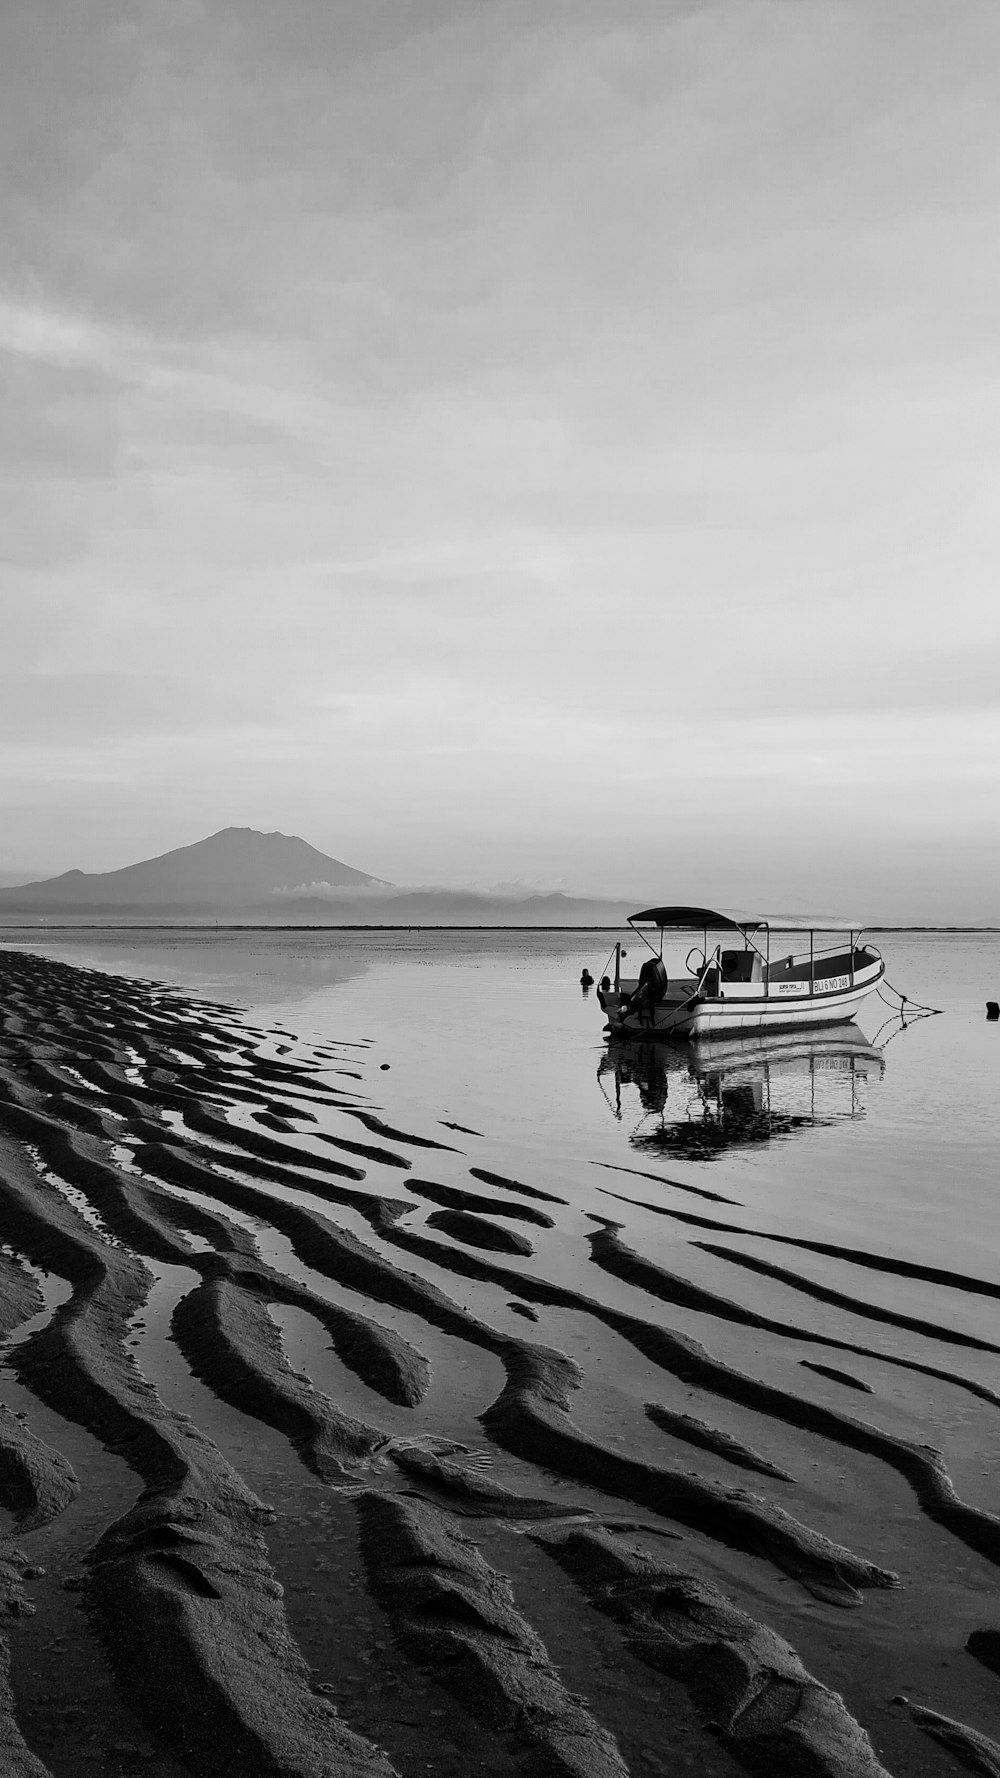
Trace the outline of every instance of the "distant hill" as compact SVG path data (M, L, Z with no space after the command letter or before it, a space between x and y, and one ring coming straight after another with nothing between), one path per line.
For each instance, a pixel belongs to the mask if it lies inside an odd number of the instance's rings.
M555 893L505 893L427 888L397 888L324 854L298 837L229 827L196 843L106 874L69 870L58 877L0 889L0 924L27 921L140 924L149 921L196 923L210 920L281 925L490 926L573 926L619 924L634 905Z
M347 892L320 897L300 896L285 899L282 913L272 909L268 919L285 924L326 925L443 926L552 927L621 926L638 903L605 900L556 892L511 895L437 888L408 888L367 894Z
M243 828L227 828L203 840L112 872L90 874L75 869L51 879L0 889L0 912L9 915L16 911L71 914L125 912L221 912L260 907L294 890L380 887L377 879L322 853L298 837Z

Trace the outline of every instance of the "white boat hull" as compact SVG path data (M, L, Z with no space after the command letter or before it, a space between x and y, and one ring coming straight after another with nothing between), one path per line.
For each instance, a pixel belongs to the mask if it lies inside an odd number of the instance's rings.
M625 994L608 989L601 999L611 1034L635 1036L696 1037L768 1030L797 1030L837 1024L853 1018L866 998L876 989L885 971L880 958L842 986L822 989L818 981L815 992L791 992L791 985L775 981L766 994L763 983L729 983L718 997L699 996L695 980L675 985L655 1008L621 1014L620 1003Z

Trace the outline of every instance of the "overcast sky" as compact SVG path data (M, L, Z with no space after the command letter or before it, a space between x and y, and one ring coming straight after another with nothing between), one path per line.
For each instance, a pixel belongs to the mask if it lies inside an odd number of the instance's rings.
M997 0L655 0L148 0L4 0L0 21L0 587L0 870L110 869L236 823L289 832L394 882L526 882L673 899L948 920L1000 918L1000 110Z

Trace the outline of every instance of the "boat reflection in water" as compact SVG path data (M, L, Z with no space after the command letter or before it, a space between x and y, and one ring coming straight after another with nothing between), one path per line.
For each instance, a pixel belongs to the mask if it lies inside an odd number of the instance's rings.
M868 1082L882 1079L884 1058L854 1023L846 1023L811 1034L801 1031L676 1043L632 1038L610 1042L598 1068L598 1080L618 1119L630 1116L635 1105L632 1089L636 1089L640 1116L630 1139L636 1148L664 1151L691 1159L709 1159L730 1149L761 1143L808 1128L865 1116L864 1090Z

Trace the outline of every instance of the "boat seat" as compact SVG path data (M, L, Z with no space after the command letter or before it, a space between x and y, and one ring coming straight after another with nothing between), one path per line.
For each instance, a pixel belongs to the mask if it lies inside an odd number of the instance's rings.
M722 981L750 983L754 978L754 963L758 961L756 953L750 950L727 950L722 950L720 960Z

